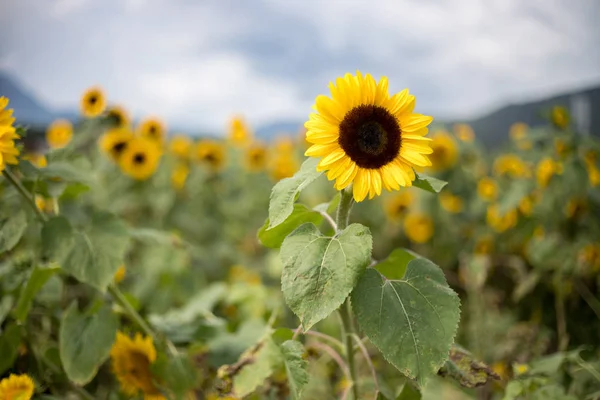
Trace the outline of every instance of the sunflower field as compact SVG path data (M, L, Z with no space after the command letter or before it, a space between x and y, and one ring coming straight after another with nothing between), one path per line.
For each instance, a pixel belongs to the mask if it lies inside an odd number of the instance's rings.
M547 125L532 128L522 123L513 124L503 148L485 149L469 125L446 126L416 112L416 98L406 90L389 94L387 81L360 74L342 76L329 86L331 94L316 96L314 111L304 125L269 142L257 140L243 117L233 117L222 137L201 137L168 131L166 122L157 117L133 118L99 87L91 87L81 98L81 118L75 123L58 119L46 129L44 152L30 150L35 139L12 115L8 98L0 99L0 400L56 399L290 399L407 400L430 399L561 400L600 400L600 141L576 131L567 110L558 106L546 111Z

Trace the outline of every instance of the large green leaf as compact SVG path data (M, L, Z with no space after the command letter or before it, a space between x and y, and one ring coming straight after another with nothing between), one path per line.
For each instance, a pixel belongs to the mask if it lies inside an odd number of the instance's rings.
M4 329L0 336L0 375L1 375L12 366L18 354L19 347L21 340L21 329L18 325L11 323Z
M9 251L14 248L21 238L27 226L27 222L25 213L22 209L9 215L4 218L0 218L0 253L7 251Z
M436 374L447 359L458 326L460 311L460 303L457 294L450 289L440 268L428 260L420 258L409 261L405 276L401 279L390 279L373 268L369 268L361 277L357 286L352 295L352 305L361 328L389 362L395 366L406 376L416 380L420 385L424 385L428 378Z
M323 173L316 170L319 160L315 158L308 158L302 165L300 170L292 177L281 180L273 187L270 199L269 210L269 224L268 229L272 229L285 221L289 215L293 213L293 206L298 194Z
M79 312L76 303L72 303L62 317L59 335L60 356L63 367L69 379L78 384L83 385L91 381L95 375L99 367L108 357L111 348L114 342L119 324L118 318L108 306L103 306L93 312L83 314Z
M32 301L38 292L48 280L52 276L61 269L56 266L52 267L42 268L37 267L33 269L29 278L26 284L22 289L14 313L15 318L20 322L24 322L31 307Z
M325 318L340 306L356 285L359 277L370 262L371 258L372 239L368 228L359 224L352 224L334 237L323 236L316 226L309 223L301 226L293 232L285 239L281 248L281 257L284 267L282 275L282 289L286 303L300 319L304 329L308 330L316 323Z
M185 394L194 388L196 381L196 374L193 363L186 355L178 355L173 357L159 356L157 360L152 366L152 371L159 379L163 381L165 386L169 388L174 394L176 399L182 399L186 398Z
M447 182L433 177L418 173L415 173L416 177L412 185L432 193L439 193L447 184Z
M110 213L95 213L90 224L86 230L75 230L65 217L55 217L46 223L42 231L42 239L45 255L53 261L58 263L63 269L82 282L87 283L103 292L112 281L115 273L122 263L128 240L127 229L120 219Z
M279 347L282 353L288 380L289 386L293 399L299 399L303 389L307 382L308 382L309 376L307 369L307 361L303 359L304 347L300 342L292 340L287 340Z
M319 212L310 209L302 204L294 204L293 211L284 222L273 228L269 229L269 219L266 220L264 225L258 230L258 238L264 246L272 248L279 248L282 244L286 236L296 229L299 226L309 222L318 225L322 222L323 218Z

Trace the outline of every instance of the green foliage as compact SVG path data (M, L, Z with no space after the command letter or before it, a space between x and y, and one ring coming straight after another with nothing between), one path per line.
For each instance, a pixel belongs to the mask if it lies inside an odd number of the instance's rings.
M31 274L25 286L22 288L14 313L15 318L21 323L25 321L31 307L32 302L38 292L47 281L51 277L61 269L56 266L51 266L44 268L35 267L31 272Z
M18 354L20 342L21 342L21 328L15 324L9 324L4 329L0 336L0 353L3 357L0 357L0 374L2 374L11 367Z
M293 231L301 225L305 223L312 223L317 226L322 222L323 218L320 213L309 209L309 208L302 204L294 204L292 213L280 224L272 228L269 228L270 223L268 218L258 232L258 238L264 246L271 248L280 248L285 238Z
M491 380L499 380L500 378L491 368L482 362L477 360L467 351L456 346L452 346L449 357L444 366L440 369L439 374L445 377L449 377L456 380L460 385L468 388L472 388L485 385Z
M413 186L417 187L423 190L433 193L439 193L447 184L447 182L441 180L434 177L429 176L419 173L415 173L416 177L413 182Z
M0 216L0 254L4 252L12 250L18 243L24 233L27 226L26 221L26 216L25 211L21 210L16 213L11 215L6 215L2 218Z
M308 381L309 377L307 370L307 361L303 359L304 349L301 343L293 340L288 340L279 346L282 353L291 392L293 399L300 399L304 387Z

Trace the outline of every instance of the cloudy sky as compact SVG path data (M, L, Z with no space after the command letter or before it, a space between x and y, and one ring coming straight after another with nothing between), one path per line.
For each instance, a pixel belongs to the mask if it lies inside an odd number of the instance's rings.
M172 125L220 130L232 113L243 113L254 125L283 120L304 120L316 95L325 92L329 81L344 73L359 70L389 77L392 91L408 87L417 95L417 111L440 117L471 117L505 104L535 98L600 82L600 0L249 0L0 0L0 70L7 71L44 103L54 109L76 108L79 96L87 86L98 84L105 88L111 101L126 105L137 117L152 113L163 117Z

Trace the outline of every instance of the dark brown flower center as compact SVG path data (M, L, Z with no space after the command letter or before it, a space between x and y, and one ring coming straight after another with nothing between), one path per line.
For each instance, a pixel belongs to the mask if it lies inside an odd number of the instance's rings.
M125 141L119 141L114 144L112 148L112 151L117 154L121 154L125 149L127 145L127 142Z
M134 163L139 165L144 163L146 160L146 155L143 153L138 153L134 155L133 159Z
M91 105L94 105L98 100L97 96L93 95L89 97L89 101Z
M401 131L397 120L389 111L382 107L371 105L361 105L350 110L345 116L339 127L339 137L338 142L346 154L360 167L368 169L377 169L391 162L398 156L401 146Z

